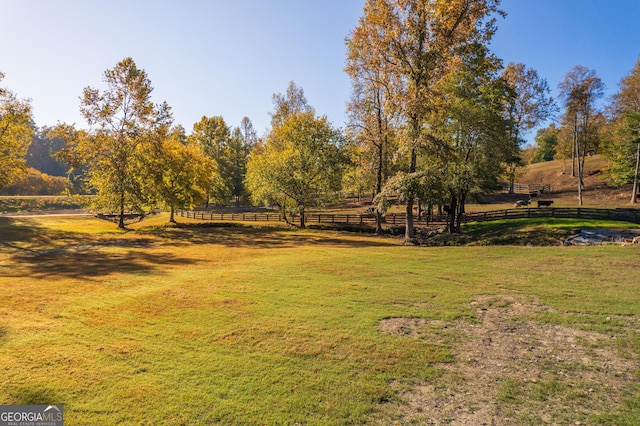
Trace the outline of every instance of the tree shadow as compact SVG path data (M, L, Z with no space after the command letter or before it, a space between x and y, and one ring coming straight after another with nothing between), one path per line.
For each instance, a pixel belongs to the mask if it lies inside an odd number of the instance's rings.
M192 260L183 258L176 254L153 250L153 246L158 240L152 236L120 235L82 234L51 229L9 218L0 217L0 245L10 249L7 253L11 261L20 267L11 269L2 275L15 277L27 275L35 279L46 279L52 277L62 277L84 279L91 279L115 273L150 273L161 271L163 267L171 265L185 265L194 264Z
M195 264L194 260L180 257L173 254L161 253L148 249L130 249L119 253L106 252L98 247L89 249L85 248L80 250L72 247L32 251L14 255L13 260L19 263L29 276L35 279L48 279L54 277L60 277L90 280L116 273L125 273L150 274L162 271L163 267L174 265L181 266Z
M0 217L0 245L15 248L20 248L15 244L22 243L29 243L46 242L49 238L49 231L45 232L39 227L35 225L27 225L13 218ZM57 235L56 237L61 237L61 235Z
M385 239L366 232L361 233L342 231L326 231L316 232L312 229L304 230L293 228L266 226L254 226L235 223L200 223L196 224L181 224L169 231L165 229L157 235L165 240L165 243L178 245L189 244L218 244L230 247L252 247L257 249L280 248L293 248L305 245L357 248L397 246L398 240L391 238Z
M59 404L62 402L56 392L41 385L33 388L21 387L16 389L11 395L17 405L42 405Z

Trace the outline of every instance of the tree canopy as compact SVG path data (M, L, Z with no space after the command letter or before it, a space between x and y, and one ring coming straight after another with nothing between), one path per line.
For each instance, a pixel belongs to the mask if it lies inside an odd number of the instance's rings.
M372 58L384 66L390 84L392 103L405 124L403 141L409 156L408 173L416 173L418 152L426 148L428 155L436 151L431 145L435 135L430 134L429 117L441 107L442 97L438 95L436 86L459 61L461 48L470 43L484 43L490 39L495 30L494 20L491 15L498 12L499 0L367 0L359 24L355 29L351 40L358 45L360 57ZM414 238L413 215L414 197L409 191L406 201L407 224L405 238ZM366 43L358 42L366 39Z
M605 151L606 155L612 162L609 173L614 183L621 184L633 182L631 198L630 202L636 204L639 190L640 154L640 57L631 72L621 79L619 91L614 95L610 109L613 115L611 129L612 127L614 137L610 138L610 142Z
M4 188L26 172L26 155L35 131L35 126L33 122L30 101L21 99L9 89L0 87L0 188ZM0 81L4 78L4 74L0 73Z
M317 118L312 111L290 113L280 124L275 126L267 138L265 145L254 153L247 165L247 183L255 201L280 206L285 214L288 207L300 214L300 226L305 228L305 210L309 207L319 205L337 193L341 186L342 158L339 148L343 142L341 133L330 125L326 117Z

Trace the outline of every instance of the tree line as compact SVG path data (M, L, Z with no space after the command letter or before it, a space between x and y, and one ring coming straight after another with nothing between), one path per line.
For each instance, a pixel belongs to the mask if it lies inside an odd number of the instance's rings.
M555 117L559 109L544 78L523 64L511 63L506 65L488 49L500 15L499 0L367 0L358 24L347 38L346 71L352 81L352 95L347 107L349 121L344 129L334 127L325 116L318 116L301 89L292 81L284 94L274 94L270 130L260 139L246 116L238 127L229 127L222 117L201 117L190 133L175 123L168 103L153 104L151 97L153 88L146 72L138 68L132 58L125 58L103 74L104 90L88 87L82 93L80 108L89 128L79 129L65 123L36 131L29 102L4 89L0 90L0 189L24 175L28 159L40 161L56 173L65 165L75 187L93 194L94 208L117 213L123 228L125 212L145 212L162 205L173 214L175 210L210 203L264 204L299 213L299 226L305 227L305 210L335 200L342 192L373 194L378 233L383 216L392 201L406 205L406 238L414 238L414 214L445 207L450 216L449 231L458 233L467 201L498 188L504 180L514 184L517 169L524 164L522 147L526 133ZM636 202L638 169L640 162L640 60L632 72L622 79L620 89L606 110L596 108L604 87L594 71L578 65L568 73L560 86L563 111L559 123L538 131L534 162L557 158L570 159L581 202L584 157L602 149L611 159L611 178L618 184L634 181L632 202ZM56 151L55 158L47 157L46 151Z
M595 71L579 65L570 70L559 85L561 98L564 111L555 122L537 131L535 138L536 144L529 156L529 164L557 159L563 161L563 173L569 173L578 180L578 202L582 206L582 190L584 186L584 167L586 155L603 154L609 161L607 176L609 182L616 186L633 183L630 202L635 205L638 194L638 178L640 166L640 57L631 72L621 79L618 92L614 94L604 107L599 108L597 102L603 97L604 84Z

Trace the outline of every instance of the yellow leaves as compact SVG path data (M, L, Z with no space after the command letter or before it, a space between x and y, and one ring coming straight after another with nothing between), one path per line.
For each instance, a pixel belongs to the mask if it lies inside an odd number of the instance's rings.
M34 129L32 126L32 117L30 101L20 99L12 92L6 89L0 88L0 188L4 187L25 171L24 170L26 162L25 157L34 133ZM4 75L0 73L0 81Z

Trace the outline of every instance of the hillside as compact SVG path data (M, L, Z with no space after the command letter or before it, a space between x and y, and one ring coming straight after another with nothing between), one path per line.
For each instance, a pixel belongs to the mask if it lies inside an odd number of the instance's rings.
M577 177L571 177L570 161L566 165L566 172L563 174L563 160L556 160L548 162L539 163L526 166L516 181L529 185L546 184L551 184L551 193L544 195L545 199L554 199L554 206L574 206L578 205L577 190ZM630 207L631 185L627 185L618 188L607 185L606 174L607 160L599 155L586 158L585 167L585 188L583 194L583 205L594 207Z

